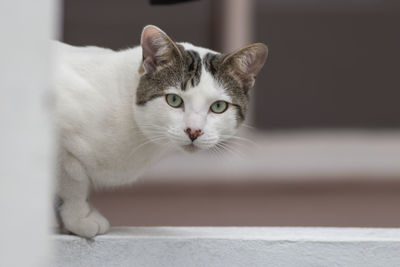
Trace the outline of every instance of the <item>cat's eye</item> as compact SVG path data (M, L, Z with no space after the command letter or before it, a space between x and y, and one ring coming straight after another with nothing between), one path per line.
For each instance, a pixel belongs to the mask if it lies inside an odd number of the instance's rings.
M225 112L228 108L229 104L227 102L219 100L219 101L214 102L211 106L210 109L213 112L219 114Z
M183 102L182 98L179 96L175 94L167 94L166 97L166 101L171 107L178 108L182 106Z

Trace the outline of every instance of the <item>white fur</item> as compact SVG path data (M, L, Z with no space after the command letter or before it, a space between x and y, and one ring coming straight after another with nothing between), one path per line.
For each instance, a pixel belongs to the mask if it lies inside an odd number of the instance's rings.
M192 143L198 148L210 148L218 142L235 133L237 124L235 111L232 107L220 115L209 112L210 105L217 100L224 100L230 102L230 98L221 87L203 67L200 84L183 92L180 88L167 88L165 92L179 94L185 102L185 109L173 108L167 104L163 96L150 101L143 106L136 105L136 89L140 78L139 69L142 58L142 52L140 47L117 52L97 47L75 47L57 42L54 46L57 53L57 67L55 73L56 118L59 135L58 168L58 182L57 193L63 201L60 214L66 228L75 234L86 237L92 237L106 232L109 227L108 221L87 203L89 191L94 187L108 187L119 186L133 182L153 163L161 157L192 142L184 131L187 127L201 129L205 133ZM183 47L198 51L201 56L211 51L182 42Z

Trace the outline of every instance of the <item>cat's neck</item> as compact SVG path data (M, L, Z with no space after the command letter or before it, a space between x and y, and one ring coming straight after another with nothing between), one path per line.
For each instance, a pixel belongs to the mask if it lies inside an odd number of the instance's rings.
M128 83L132 82L137 84L140 78L139 69L142 62L142 50L140 46L116 52L115 57L116 65L118 69L118 73L123 80Z

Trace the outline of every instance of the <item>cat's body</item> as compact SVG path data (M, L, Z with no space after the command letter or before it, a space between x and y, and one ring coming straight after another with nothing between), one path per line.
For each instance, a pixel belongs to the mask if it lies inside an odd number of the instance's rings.
M54 44L58 62L55 74L55 85L57 128L59 133L58 168L58 179L57 194L62 200L60 211L61 218L67 230L85 237L90 237L107 232L109 225L107 220L88 204L87 199L91 189L95 187L113 187L132 183L153 163L164 155L180 149L191 151L210 148L233 135L243 119L247 106L247 91L252 85L240 91L248 79L238 80L227 78L225 68L231 68L224 62L227 57L210 50L183 43L175 44L164 33L154 26L147 26L143 32L141 46L122 51L116 51L95 47L75 47L60 43ZM266 48L255 46L252 60L258 64L256 70L251 70L254 77L266 59ZM257 60L254 56L259 50L263 58ZM221 106L227 108L222 111Z
M65 158L71 154L84 164L93 185L100 187L117 186L133 182L160 153L159 146L151 143L136 151L133 150L148 139L138 129L133 112L133 106L136 101L136 90L139 80L138 70L141 62L141 48L139 47L119 52L93 47L76 48L57 42L57 50L62 63L56 73L56 87L58 100L57 117L61 147L69 150L60 152L61 162L65 162Z

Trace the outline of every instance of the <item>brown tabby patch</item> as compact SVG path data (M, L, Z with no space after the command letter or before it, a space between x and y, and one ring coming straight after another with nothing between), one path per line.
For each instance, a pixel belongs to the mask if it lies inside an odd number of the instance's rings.
M206 70L210 72L213 76L225 89L229 95L232 99L232 104L236 107L238 116L238 122L241 123L245 119L245 115L247 111L248 105L248 98L247 89L243 88L242 87L239 82L235 79L231 70L229 64L222 64L223 61L226 55L209 53L204 56L203 62Z
M176 45L180 51L175 51L174 55L170 62L164 65L158 70L153 73L145 74L141 78L137 90L137 105L143 105L147 102L157 97L164 95L164 90L169 87L179 87L184 91L189 87L194 87L199 84L201 75L201 58L197 52L190 50L186 50L180 45Z

